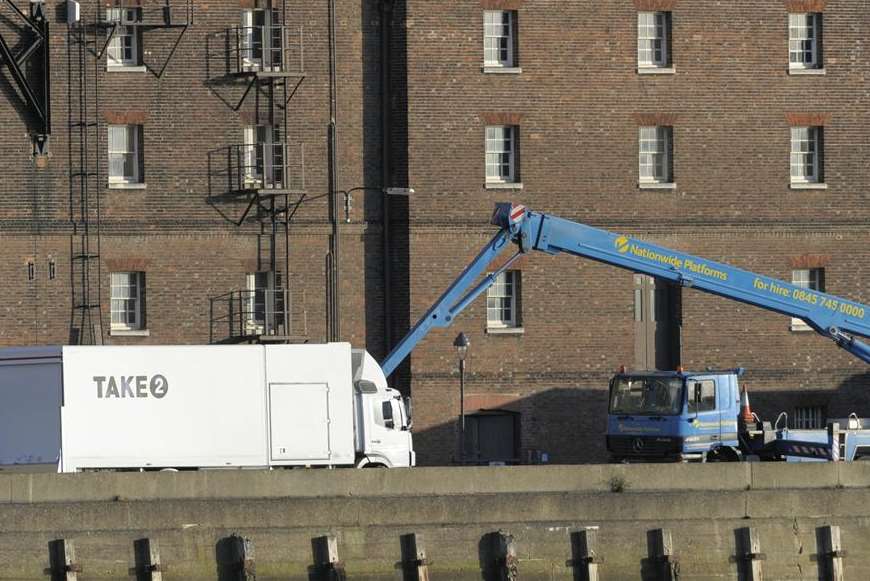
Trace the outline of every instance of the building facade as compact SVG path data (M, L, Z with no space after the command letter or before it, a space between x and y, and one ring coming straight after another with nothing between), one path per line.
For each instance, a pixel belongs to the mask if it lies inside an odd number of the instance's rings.
M553 0L480 0L446 3L436 11L424 0L340 2L173 2L168 12L144 2L79 3L76 22L63 2L48 7L51 129L47 151L33 151L39 122L7 65L0 116L2 297L0 345L93 342L124 344L347 340L381 358L495 233L488 223L494 203L505 200L867 303L870 274L868 177L861 167L868 142L864 31L870 17L858 1L694 2L675 0L607 0L590 5ZM863 364L790 319L574 257L530 254L519 261L448 329L432 331L393 379L414 397L416 443L419 462L603 462L608 379L617 368L745 368L755 410L770 419L784 409L792 426L811 426L851 412L870 417L870 376ZM466 443L458 447L459 383L454 337L462 330L470 339L465 387ZM34 34L8 18L2 35L19 55ZM39 90L39 68L31 64L26 73ZM415 191L407 199L393 194L409 186Z

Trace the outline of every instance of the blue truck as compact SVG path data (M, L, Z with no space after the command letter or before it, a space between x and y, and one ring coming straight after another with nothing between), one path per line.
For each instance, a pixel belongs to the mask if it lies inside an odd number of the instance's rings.
M783 281L565 219L531 211L520 205L497 203L491 222L499 231L383 361L382 368L388 377L432 328L450 326L457 316L521 256L533 250L552 255L564 253L586 258L803 320L808 326L864 362L870 364L870 346L858 337L870 337L870 306L794 285ZM870 422L854 416L832 422L823 430L789 430L781 415L773 425L740 414L739 370L689 373L680 371L621 372L611 380L607 443L614 461L741 460L852 460L870 456ZM514 255L492 272L486 273L507 247L515 247Z

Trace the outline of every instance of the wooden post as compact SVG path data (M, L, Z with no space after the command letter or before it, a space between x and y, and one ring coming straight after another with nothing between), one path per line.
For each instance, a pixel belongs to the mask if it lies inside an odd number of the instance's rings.
M402 560L403 578L404 581L429 581L428 561L422 535L418 533L411 533L400 536Z
M599 581L599 565L601 562L598 552L598 540L597 529L586 529L578 531L571 532L571 538L572 560L568 562L568 566L573 567L575 581Z
M516 553L516 546L513 536L508 532L499 530L492 538L494 543L493 550L493 554L495 558L495 563L496 579L500 581L516 581L519 575L518 564L518 559Z
M738 562L738 567L742 566L743 574L741 578L744 581L763 581L763 571L762 562L767 557L761 552L759 532L754 528L748 527L737 529L739 542L737 558Z
M675 581L679 574L679 565L678 560L674 553L673 546L672 536L670 531L665 529L655 529L647 532L648 552L649 559L653 562L656 572L656 578L660 581Z
M49 542L49 571L52 581L77 581L77 574L82 572L82 568L76 561L75 547L73 540L62 539L58 539Z
M319 580L324 581L346 581L346 576L344 565L340 560L339 555L337 538L333 535L326 535L312 540L313 549L315 564L315 569Z
M162 581L162 575L163 569L160 558L159 548L156 540L152 540L148 538L134 540L135 573L137 581Z
M819 553L819 564L823 571L822 579L826 581L844 581L844 577L843 558L846 554L841 545L841 532L839 526L825 526L818 529L820 542Z

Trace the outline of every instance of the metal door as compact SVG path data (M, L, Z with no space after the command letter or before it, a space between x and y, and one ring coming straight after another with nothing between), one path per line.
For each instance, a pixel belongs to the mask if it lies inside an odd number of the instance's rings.
M681 292L680 287L659 279L645 275L634 275L635 368L642 369L674 370L680 363Z

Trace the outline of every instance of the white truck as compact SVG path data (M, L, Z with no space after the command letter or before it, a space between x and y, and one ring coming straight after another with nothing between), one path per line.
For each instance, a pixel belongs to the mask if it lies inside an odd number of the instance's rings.
M366 351L352 349L346 342L314 345L40 347L0 349L0 470L51 465L59 471L248 468L308 466L413 466L415 462L411 433L410 402L389 386L379 365Z

